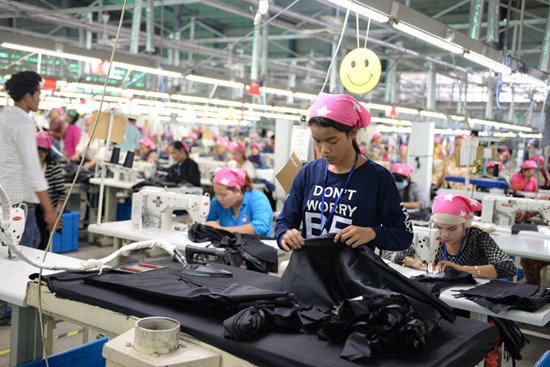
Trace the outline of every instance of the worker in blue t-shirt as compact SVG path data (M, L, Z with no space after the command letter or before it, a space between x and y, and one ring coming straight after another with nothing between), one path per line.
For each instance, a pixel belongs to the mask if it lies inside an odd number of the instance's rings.
M372 248L376 247L388 250L403 250L411 246L413 235L412 225L392 176L388 170L361 154L356 138L359 129L367 127L370 122L370 114L359 102L349 95L335 95L321 93L313 103L311 108L308 122L316 150L323 157L304 165L295 178L290 192L276 223L275 234L278 245L285 251L302 248L305 239L319 236L328 233L336 233L335 242L340 241L354 248L365 244Z
M211 201L209 214L208 215L206 225L234 232L262 236L273 237L272 229L273 213L268 199L264 193L253 189L253 184L245 169L237 168L233 168L223 167L214 174L213 187L215 198Z

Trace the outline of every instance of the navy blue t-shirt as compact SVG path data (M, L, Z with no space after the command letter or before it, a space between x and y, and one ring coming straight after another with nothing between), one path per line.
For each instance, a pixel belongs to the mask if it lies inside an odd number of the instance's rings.
M356 168L348 184L347 189L343 190L349 173L338 174L327 171L326 185L324 180L326 162L323 158L304 164L294 180L291 190L282 210L276 221L275 236L279 245L283 234L288 230L294 228L298 229L302 224L302 236L307 239L319 236L326 233L335 233L351 224L363 227L371 227L376 233L376 238L368 244L371 248L376 247L387 250L403 250L411 246L413 235L412 225L407 211L404 207L393 177L388 170L371 160ZM334 206L334 214L321 233L321 212L325 222ZM322 205L322 195L325 191L325 206ZM341 196L339 203L335 206L337 199Z

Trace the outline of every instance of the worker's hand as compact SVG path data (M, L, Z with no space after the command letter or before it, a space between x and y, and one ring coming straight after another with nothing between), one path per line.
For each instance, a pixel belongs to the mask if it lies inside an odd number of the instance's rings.
M292 249L299 249L303 246L305 241L300 232L296 229L291 229L286 231L281 240L281 246L283 250L288 252Z
M403 263L403 266L414 268L425 271L427 270L427 264L422 262L419 260L409 256L405 256Z
M222 228L217 221L208 221L204 223L204 225L209 226L215 228Z
M50 211L45 211L44 216L44 218L47 228L50 232L54 231L54 228L55 222L57 218L57 213L52 210L48 210ZM60 221L56 230L62 228L63 223Z
M429 272L434 273L439 273L443 271L448 268L454 268L460 270L461 265L458 265L451 261L446 260L442 260L436 264L434 263L430 264L429 268Z
M351 225L339 231L334 238L334 242L341 242L353 248L356 248L369 242L376 238L376 234L372 228L368 227L362 227Z

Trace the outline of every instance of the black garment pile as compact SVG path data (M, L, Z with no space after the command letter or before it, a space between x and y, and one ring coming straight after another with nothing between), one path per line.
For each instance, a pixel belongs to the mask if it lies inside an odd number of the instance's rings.
M400 356L409 355L420 350L430 336L439 330L441 317L453 323L455 316L452 309L421 286L392 269L369 248L365 246L353 249L340 243L335 245L333 236L306 240L302 249L294 251L289 264L281 280L280 289L289 292L294 295L300 305L313 307L319 309L318 320L308 320L312 325L319 325L318 334L321 338L336 342L345 340L345 347L340 357L352 360L377 355ZM336 304L336 310L331 312Z
M439 296L441 288L445 288L454 284L471 284L475 285L476 281L471 274L463 271L452 268L447 268L442 272L431 274L422 274L409 278L412 280L420 283L434 295Z
M550 289L534 285L515 283L499 280L492 280L489 282L470 289L460 291L454 296L457 298L466 298L498 314L500 311L514 309L523 310L529 312L533 312L550 302Z
M224 261L228 265L238 267L244 262L246 265L247 269L264 273L271 272L277 272L278 263L277 252L275 248L265 244L261 241L260 237L251 235L234 233L221 229L219 229L197 223L194 223L188 232L189 239L194 242L202 242L211 241L215 247L225 249Z

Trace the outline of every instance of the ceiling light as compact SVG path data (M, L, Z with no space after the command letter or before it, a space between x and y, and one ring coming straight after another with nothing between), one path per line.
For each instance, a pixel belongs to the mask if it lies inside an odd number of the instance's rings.
M504 74L511 74L511 68L505 65L487 57L477 53L471 51L467 51L463 56L467 59L476 63L480 65L488 68L496 72Z
M521 132L517 135L522 138L527 138L542 139L542 133L534 134L526 134Z
M500 128L518 131L528 132L532 132L533 130L532 128L524 126L516 125L494 121L471 118L469 119L468 120L469 124L476 124L498 128Z
M547 88L547 83L544 81L527 74L521 73L515 73L513 74L512 75L512 79L514 83L521 84L529 84L534 87L537 88Z
M184 95L172 94L171 96L170 94L170 99L188 102L204 103L208 103L208 98L203 97L199 97Z
M318 95L309 94L300 92L296 92L292 95L296 98L309 100L313 100L318 97L316 96Z
M25 46L11 43L3 42L0 46L5 48L34 53L68 59L98 64L102 62L102 60L98 58L91 57L63 52L44 49L40 48L32 47Z
M118 68L129 70L138 71L146 73L175 78L178 78L182 76L182 74L178 72L169 71L158 68L147 67L124 63L116 61L112 63L113 67Z
M417 115L419 114L419 110L411 108L399 107L395 107L395 111L398 113L409 114L413 115Z
M187 80L204 83L218 85L223 86L240 89L244 88L245 86L243 83L225 80L206 77L191 74L185 77Z
M424 110L420 110L419 114L422 116L428 117L437 118L445 120L447 119L447 116L445 114L438 112L428 111Z
M464 52L463 48L453 43L441 38L435 36L427 32L414 27L399 21L393 23L393 27L422 41L424 41L442 49L449 51L456 54L460 54Z
M387 15L377 11L364 5L351 0L328 0L328 2L332 3L339 6L343 7L349 10L367 17L379 23L384 23L388 22L389 18Z

